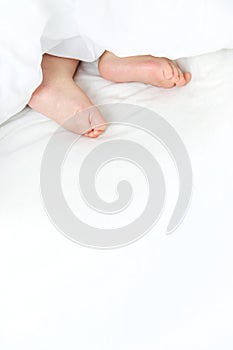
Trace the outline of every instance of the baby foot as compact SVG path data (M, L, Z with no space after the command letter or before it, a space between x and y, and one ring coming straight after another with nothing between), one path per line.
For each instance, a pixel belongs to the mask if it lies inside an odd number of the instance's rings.
M88 137L95 138L101 135L106 128L106 124L100 112L92 103L82 90L76 84L71 78L63 81L54 81L48 84L42 83L33 94L29 102L29 106L38 112L54 120L59 124L71 131L78 134L82 134Z
M186 85L190 82L191 78L191 74L187 72L183 73L177 63L166 58L162 58L152 57L152 59L148 62L147 69L145 72L145 82L158 87L169 88L177 86L177 87L181 87Z
M136 56L120 58L107 51L100 57L99 66L99 72L103 78L116 82L140 82L158 87L169 88L176 86L180 87L186 85L191 79L191 73L183 73L175 61L172 61L166 58L155 57L151 56Z

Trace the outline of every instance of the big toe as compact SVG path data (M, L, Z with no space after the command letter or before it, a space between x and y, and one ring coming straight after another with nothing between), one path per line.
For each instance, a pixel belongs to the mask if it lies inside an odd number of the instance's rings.
M192 77L191 73L187 72L186 72L184 73L183 73L182 77L176 84L177 87L181 87L186 85L190 82Z
M190 72L186 72L185 74L184 72L185 84L186 85L191 81L192 77L191 73Z
M101 135L105 130L107 126L105 121L97 107L92 107L89 119L91 127L91 130L84 134L86 136L93 138L95 138Z

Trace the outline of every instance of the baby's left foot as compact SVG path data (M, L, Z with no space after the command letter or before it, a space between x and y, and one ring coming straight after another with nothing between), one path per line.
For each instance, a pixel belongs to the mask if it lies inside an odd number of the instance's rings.
M95 107L86 95L81 89L73 80L71 77L61 78L58 73L56 78L51 78L49 82L43 82L36 90L33 94L28 104L31 108L53 120L67 129L75 133L84 135L91 138L95 138L101 135L106 128L106 123L103 118L97 107Z
M99 68L100 73L105 79L117 82L139 82L165 88L171 88L176 86L180 87L188 84L191 79L191 74L187 72L183 73L175 61L172 61L166 58L155 57L151 56L136 56L120 58L107 51L100 57Z

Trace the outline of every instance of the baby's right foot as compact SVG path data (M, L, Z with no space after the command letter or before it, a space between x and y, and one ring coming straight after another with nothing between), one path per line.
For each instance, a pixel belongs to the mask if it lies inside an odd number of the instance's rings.
M99 71L103 78L116 82L140 82L158 87L169 88L176 86L180 87L186 85L191 79L191 74L187 72L183 73L175 61L172 61L166 58L155 57L151 56L136 56L121 58L116 56L110 52L106 51L99 60Z
M67 129L75 133L84 135L93 138L100 136L106 128L106 124L102 116L97 108L92 103L82 90L77 85L72 79L67 79L63 80L53 81L49 83L42 83L33 94L29 102L29 106L38 112L54 120L59 124L63 126Z

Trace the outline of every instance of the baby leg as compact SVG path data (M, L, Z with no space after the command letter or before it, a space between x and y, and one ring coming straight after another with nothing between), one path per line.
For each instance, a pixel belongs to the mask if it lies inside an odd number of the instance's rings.
M99 72L103 78L116 82L139 82L165 88L170 88L176 86L180 87L186 85L191 79L191 73L183 73L176 63L166 58L161 58L148 55L146 56L136 56L120 58L107 51L101 56L99 63Z
M79 63L77 60L57 57L51 55L45 54L42 61L43 80L40 86L34 92L29 102L29 106L35 110L56 121L57 123L78 134L85 134L85 136L96 137L100 135L106 128L105 121L96 107L95 108L87 96L75 82L73 78Z

